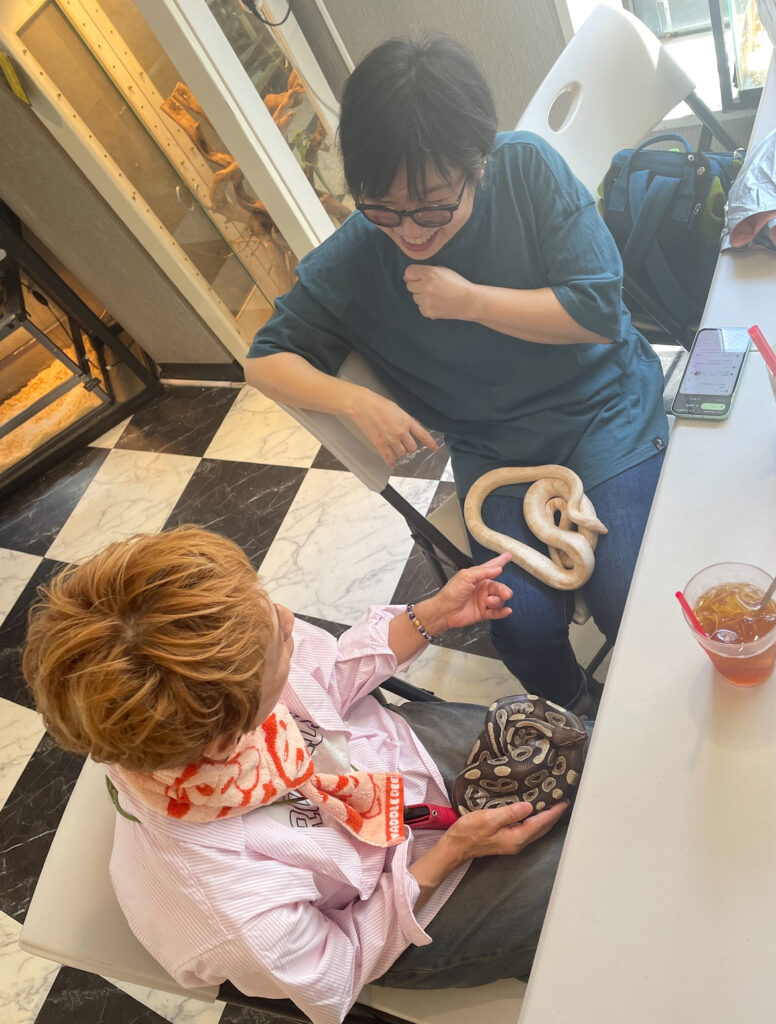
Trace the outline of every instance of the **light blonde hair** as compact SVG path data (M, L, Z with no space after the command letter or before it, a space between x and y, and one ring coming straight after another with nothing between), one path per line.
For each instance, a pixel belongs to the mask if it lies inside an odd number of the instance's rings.
M258 712L265 657L272 643L276 614L243 550L226 538L195 527L185 526L155 535L142 535L114 544L81 566L68 567L39 592L40 601L32 608L22 668L47 728L63 748L139 772L182 766L200 758L210 742L223 734L238 736L252 726Z

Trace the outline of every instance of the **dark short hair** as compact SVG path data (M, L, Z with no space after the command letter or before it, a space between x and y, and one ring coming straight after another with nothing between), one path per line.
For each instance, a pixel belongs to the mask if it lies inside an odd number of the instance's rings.
M421 201L426 191L426 172L429 161L447 181L451 171L462 170L469 181L476 181L484 159L492 149L497 126L495 106L492 94L481 70L468 50L448 36L432 36L419 41L392 39L375 48L355 68L346 83L341 104L339 139L348 189L356 199L379 198L388 192L401 166L406 166L408 190L412 199Z

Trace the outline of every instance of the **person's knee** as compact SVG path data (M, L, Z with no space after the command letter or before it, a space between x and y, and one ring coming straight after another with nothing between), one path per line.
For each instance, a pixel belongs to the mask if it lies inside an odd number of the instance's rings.
M549 647L566 645L568 641L568 625L570 618L565 610L557 605L539 600L533 602L522 601L512 606L513 610L511 615L503 619L492 621L491 633L494 644L497 648L512 648L518 646L526 653L545 650Z

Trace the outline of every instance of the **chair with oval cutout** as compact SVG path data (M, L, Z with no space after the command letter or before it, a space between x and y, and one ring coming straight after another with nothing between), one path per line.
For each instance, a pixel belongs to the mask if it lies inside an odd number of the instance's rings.
M641 21L627 11L601 4L594 9L563 50L519 118L516 129L532 131L546 140L563 156L578 178L595 195L616 151L637 145L675 106L684 101L725 147L735 150L736 144L694 91L694 83L655 36Z
M699 150L709 149L713 135L726 150L735 150L738 145L694 90L694 83L652 32L638 18L624 10L599 3L568 43L520 116L516 129L531 131L545 139L559 152L589 191L595 196L616 152L637 146L676 105L684 101L702 122ZM694 335L661 304L655 302L641 282L626 273L623 286L626 302L649 318L636 326L648 330L652 320L678 344L688 348Z

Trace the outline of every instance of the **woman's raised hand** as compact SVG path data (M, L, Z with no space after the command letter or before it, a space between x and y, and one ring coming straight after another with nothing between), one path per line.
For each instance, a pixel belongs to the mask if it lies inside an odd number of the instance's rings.
M358 398L357 406L351 414L353 420L375 447L388 466L392 469L400 459L415 452L419 444L427 446L431 451L437 451L439 446L430 433L415 419L394 402L364 388Z
M477 287L450 268L417 264L410 264L404 274L404 281L422 315L429 319L449 319L470 320L474 319L473 305Z
M444 629L467 626L484 620L501 619L510 615L512 610L505 605L512 595L512 591L506 584L498 582L496 578L511 559L510 553L505 552L484 563L458 571L438 593L423 604L432 604L435 620L442 622ZM423 621L420 603L416 607L419 618Z

